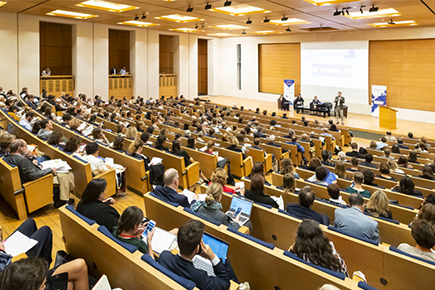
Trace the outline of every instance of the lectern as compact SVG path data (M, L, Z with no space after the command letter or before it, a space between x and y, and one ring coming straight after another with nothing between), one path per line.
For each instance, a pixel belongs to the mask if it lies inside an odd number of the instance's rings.
M396 116L397 110L387 106L380 106L379 109L379 114L380 118L379 119L379 123L380 127L393 130L397 128Z

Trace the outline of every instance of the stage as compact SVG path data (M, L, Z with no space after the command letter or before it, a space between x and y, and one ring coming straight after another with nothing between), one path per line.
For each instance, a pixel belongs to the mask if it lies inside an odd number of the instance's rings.
M237 107L244 106L244 108L254 110L258 107L261 111L267 110L269 115L271 112L275 112L281 117L283 113L287 113L287 116L299 118L303 116L308 120L313 120L317 119L322 122L327 122L330 118L336 120L334 116L323 118L323 115L311 115L307 112L303 114L294 112L291 106L289 113L277 109L277 101L271 102L225 96L203 96L200 98L208 99L212 102L228 106L236 105ZM379 134L384 134L389 130L379 127L379 119L368 115L358 114L348 112L348 118L344 118L344 124L353 130ZM416 136L425 136L429 137L430 133L435 131L435 124L403 120L397 120L397 130L391 130L393 134L403 135L407 135L408 132L412 132Z

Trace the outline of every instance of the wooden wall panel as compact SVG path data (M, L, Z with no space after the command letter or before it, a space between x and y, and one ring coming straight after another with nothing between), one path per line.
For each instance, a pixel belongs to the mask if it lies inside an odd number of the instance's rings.
M300 94L301 68L300 43L286 43L284 44L258 44L258 53L259 69L258 73L259 83L259 92L279 94L283 94L283 79L291 79L295 80L295 94Z
M125 66L128 73L130 71L130 31L118 30L113 29L109 29L109 63L108 74L111 68L115 66L118 74L122 67Z
M206 39L198 39L198 94L208 95L208 67L207 44L208 44Z
M369 79L370 85L387 85L387 105L392 107L430 111L435 111L435 82L433 77L435 72L435 39L425 39L423 40L405 40L383 41L370 41L369 48Z
M163 71L167 74L173 74L174 72L174 36L166 35L159 35L159 72Z
M44 22L40 22L40 71L42 72L46 67L50 67L52 75L72 75L72 26L70 25Z

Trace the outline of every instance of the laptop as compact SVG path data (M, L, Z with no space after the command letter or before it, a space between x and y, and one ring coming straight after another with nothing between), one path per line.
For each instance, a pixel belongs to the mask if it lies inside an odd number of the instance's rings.
M234 195L233 194L231 203L230 208L226 213L228 215L235 219L239 212L241 213L239 218L240 224L241 225L243 226L250 218L253 204L253 202L247 199Z

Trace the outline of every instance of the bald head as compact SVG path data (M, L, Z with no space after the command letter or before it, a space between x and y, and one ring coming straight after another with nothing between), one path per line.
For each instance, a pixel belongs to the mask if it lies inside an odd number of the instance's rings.
M23 153L25 152L24 149L27 149L27 144L25 140L21 139L17 139L13 141L10 146L10 153L19 153L24 155Z
M171 169L166 170L163 177L164 183L165 185L174 189L177 189L179 184L179 175L177 170L173 168L169 168Z

